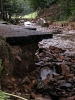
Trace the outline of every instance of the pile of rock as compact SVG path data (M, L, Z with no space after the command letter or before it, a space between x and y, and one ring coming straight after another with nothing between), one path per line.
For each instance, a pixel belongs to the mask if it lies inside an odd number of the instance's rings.
M49 25L46 21L45 19L41 18L37 20L36 23L36 24L41 26L44 27L48 27Z
M39 48L39 49L36 53L37 59L38 59L36 64L35 62L37 69L36 67L36 71L40 74L39 80L41 81L38 81L37 89L38 93L42 93L43 95L47 94L51 96L52 96L53 100L56 100L56 98L59 100L60 97L60 100L74 100L74 98L73 98L75 94L75 55L70 54L68 55L64 53L66 51L59 48L52 46L50 46L50 47L46 49L47 48ZM63 98L65 99L62 99Z
M5 41L1 39L1 44L0 46L1 54L0 54L3 60L3 64L4 70L1 77L1 81L2 87L1 87L3 91L7 91L7 92L19 95L29 99L40 100L47 100L45 99L52 100L75 100L75 54L70 53L68 54L64 52L67 50L61 50L63 49L53 46L48 47L50 48L44 48L41 46L40 45L42 44L39 44L39 48L36 52L35 57L36 55L36 58L32 56L32 50L34 54L36 48L35 44L31 45L29 43L29 45L24 47L19 46L15 46L11 48L10 47ZM35 58L36 61L35 65L33 60ZM11 51L13 52L10 52ZM33 63L30 63L31 62Z

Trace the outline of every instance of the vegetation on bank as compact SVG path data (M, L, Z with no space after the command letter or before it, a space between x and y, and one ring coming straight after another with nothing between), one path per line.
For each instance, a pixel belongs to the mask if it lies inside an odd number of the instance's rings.
M25 15L21 15L15 16L15 15L11 17L14 18L19 18L17 19L23 18L24 20L24 18L28 19L32 19L37 18L35 17L39 14L38 13L37 11L33 12L29 14Z
M4 92L0 90L0 100L12 100L9 98L13 97L17 98L21 100L28 100L25 98L21 97L17 95L12 94Z
M20 16L23 18L32 19L36 18L36 17L38 13L36 12L38 11L34 12L24 16Z
M69 19L71 21L75 21L75 0L37 0L39 1L35 0L3 0L5 1L1 0L0 4L1 18L9 20L10 18L11 20L11 16L15 15L15 16L17 15L22 17L22 15L25 19L25 17L28 18L34 18L36 17L33 12L37 11L36 10L40 11L45 9L48 8L53 7L51 6L55 5L59 6L59 11L56 15L55 17L57 18L54 20L64 20ZM32 13L34 14L29 14Z

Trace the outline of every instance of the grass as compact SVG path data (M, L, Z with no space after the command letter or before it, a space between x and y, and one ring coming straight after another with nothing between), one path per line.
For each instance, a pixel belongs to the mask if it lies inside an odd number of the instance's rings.
M37 16L37 12L36 12L23 16L23 18L33 19Z
M12 16L12 18L22 18L33 19L37 16L37 12L33 12L33 13L27 15L19 16Z
M0 89L0 100L10 100L10 96L23 100L29 100L27 99L22 97L12 94L4 92L3 93Z

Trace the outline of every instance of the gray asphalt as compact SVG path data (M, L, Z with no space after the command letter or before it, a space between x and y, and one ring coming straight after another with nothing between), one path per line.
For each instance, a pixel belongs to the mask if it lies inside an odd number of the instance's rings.
M18 42L19 44L21 41L21 44L23 40L23 44L24 43L28 44L26 43L38 42L42 40L43 39L47 39L52 38L52 34L49 32L44 32L33 30L32 31L30 27L30 29L26 29L24 26L12 25L0 24L0 36L2 36L6 38L7 42L11 43L10 44L14 43L14 44Z

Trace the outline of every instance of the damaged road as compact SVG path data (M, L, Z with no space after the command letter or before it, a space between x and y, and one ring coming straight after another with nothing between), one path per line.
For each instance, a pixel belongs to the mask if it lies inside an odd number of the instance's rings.
M41 100L47 100L45 99L52 100L56 100L57 97L57 100L74 100L75 98L75 59L75 49L74 43L73 45L71 41L70 43L72 44L69 44L73 46L72 50L71 48L70 50L67 45L65 46L64 46L66 42L66 38L65 40L66 37L68 41L70 37L71 40L71 36L68 38L67 38L68 35L66 34L65 36L62 32L62 34L55 34L53 37L53 39L44 40L38 43L38 45L35 43L28 43L28 45L25 44L21 45L16 45L10 46L6 41L1 38L0 41L2 41L1 45L0 43L1 51L0 56L3 61L4 70L3 70L1 78L1 86L2 90L7 92L12 93L17 95L22 96L28 99ZM73 38L72 41L74 42L74 39ZM74 35L73 33L73 37L74 38ZM9 33L11 34L10 31ZM60 46L58 45L61 44ZM68 42L67 43L68 44L69 42ZM68 49L68 53L67 51ZM10 99L12 100L12 98ZM16 100L16 98L14 99ZM58 41L60 42L57 42ZM3 44L5 45L2 45ZM67 49L66 47L67 46Z
M43 39L53 38L51 37L53 36L51 32L45 32L33 30L34 29L29 27L29 29L25 29L27 28L23 26L13 25L0 24L0 36L4 37L5 39L6 37L6 41L10 44L12 45L21 44L26 44L30 43L37 42L37 43Z

